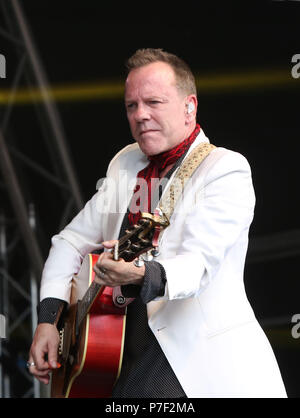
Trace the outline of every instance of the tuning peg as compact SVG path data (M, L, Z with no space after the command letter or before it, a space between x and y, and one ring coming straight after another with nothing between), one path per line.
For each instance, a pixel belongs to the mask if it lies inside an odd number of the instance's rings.
M155 248L151 251L152 256L155 257L159 256L160 254L159 250L157 247Z
M142 259L145 261L149 261L153 260L152 250L150 250L148 251L142 255Z
M113 259L116 261L118 261L119 257L119 242L118 240L113 249Z
M140 255L139 257L134 260L134 265L137 267L142 267L144 265L144 261L141 257Z

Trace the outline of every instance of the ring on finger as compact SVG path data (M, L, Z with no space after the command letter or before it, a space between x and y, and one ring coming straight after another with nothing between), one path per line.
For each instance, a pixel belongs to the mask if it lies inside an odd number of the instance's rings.
M26 364L28 368L32 366L35 366L35 363L33 362L29 362L29 360Z
M100 277L104 278L102 277L104 277L106 273L106 269L104 268L99 268L99 273Z

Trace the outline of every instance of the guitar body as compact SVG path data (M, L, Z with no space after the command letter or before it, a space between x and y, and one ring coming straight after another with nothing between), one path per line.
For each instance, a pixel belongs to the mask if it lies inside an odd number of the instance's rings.
M78 336L76 333L76 317L78 306L78 302L94 279L93 267L99 255L89 254L84 260L81 271L73 280L71 303L67 313L63 319L63 327L60 331L61 337L61 348L59 360L61 367L52 372L51 397L87 398L92 397L110 397L113 386L120 372L122 359L125 331L126 309L115 306L112 299L112 288L104 287L94 301L80 328Z

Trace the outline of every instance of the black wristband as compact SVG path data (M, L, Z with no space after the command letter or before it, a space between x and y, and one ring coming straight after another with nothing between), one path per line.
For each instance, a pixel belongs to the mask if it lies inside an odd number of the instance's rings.
M67 304L66 302L60 299L54 298L44 298L40 303L38 307L38 324L43 323L56 324L58 320L58 315L60 316L61 313Z
M163 296L165 291L166 277L166 273L164 268L159 262L155 261L150 261L145 264L145 272L143 284L141 289L140 296L144 303L147 303L154 299L158 296Z

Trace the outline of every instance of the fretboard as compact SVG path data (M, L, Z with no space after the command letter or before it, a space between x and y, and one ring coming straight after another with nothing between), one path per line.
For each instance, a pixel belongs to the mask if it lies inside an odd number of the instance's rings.
M81 301L79 302L78 307L78 322L77 324L79 328L81 324L81 323L88 313L94 301L100 292L104 290L104 286L94 281L93 281L87 290Z

